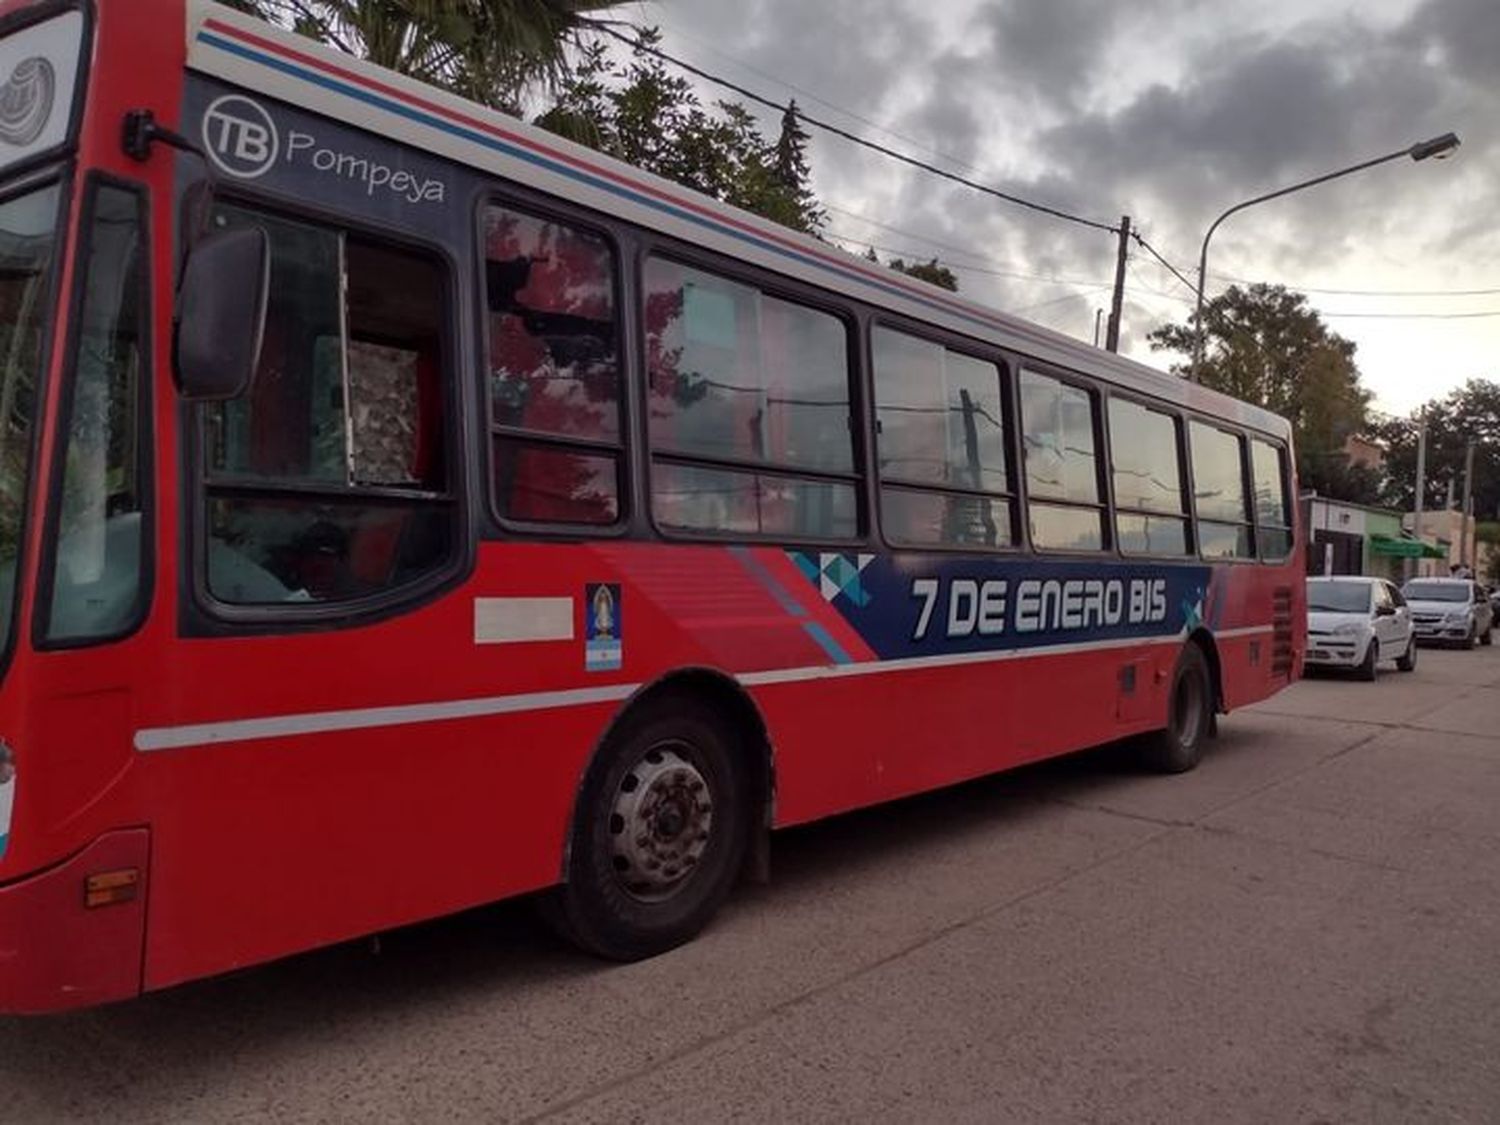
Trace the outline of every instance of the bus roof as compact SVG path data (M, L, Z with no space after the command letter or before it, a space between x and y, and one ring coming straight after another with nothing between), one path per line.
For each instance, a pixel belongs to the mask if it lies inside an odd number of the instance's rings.
M729 206L523 122L205 0L187 0L188 65L190 69L659 232L751 263L777 273L1049 363L1098 377L1125 388L1289 440L1289 423L1271 412L960 297L734 207Z

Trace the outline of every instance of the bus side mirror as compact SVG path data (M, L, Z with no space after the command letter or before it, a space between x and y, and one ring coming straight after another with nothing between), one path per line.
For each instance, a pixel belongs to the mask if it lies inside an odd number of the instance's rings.
M194 244L185 263L178 298L174 345L175 371L179 393L188 402L214 402L235 399L247 391L258 365L266 319L270 266L269 240L262 228L252 227L215 231Z

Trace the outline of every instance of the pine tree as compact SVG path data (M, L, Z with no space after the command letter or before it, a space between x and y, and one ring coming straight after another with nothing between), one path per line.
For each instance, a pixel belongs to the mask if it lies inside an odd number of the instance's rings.
M827 217L812 190L810 182L811 175L807 152L809 138L800 121L795 98L788 104L783 114L779 136L776 143L773 166L775 177L785 196L795 207L799 220L795 225L809 233L818 234Z

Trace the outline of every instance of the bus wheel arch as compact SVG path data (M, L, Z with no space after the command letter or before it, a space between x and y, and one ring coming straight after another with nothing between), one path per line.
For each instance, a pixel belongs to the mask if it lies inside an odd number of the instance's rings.
M1196 644L1201 651L1208 666L1213 703L1212 708L1212 715L1225 713L1222 668L1218 647L1211 633L1205 628L1200 627L1189 636L1188 643Z
M661 953L692 938L713 917L749 863L763 869L773 790L772 758L763 717L739 684L715 669L681 669L637 690L619 710L601 736L581 774L569 822L560 884L544 897L543 914L563 936L585 950L613 960L635 960Z
M1178 651L1169 682L1164 726L1143 736L1138 742L1142 765L1156 773L1180 773L1193 769L1201 759L1205 744L1214 727L1214 717L1222 703L1222 682L1218 673L1218 655L1211 636L1202 630L1189 636Z

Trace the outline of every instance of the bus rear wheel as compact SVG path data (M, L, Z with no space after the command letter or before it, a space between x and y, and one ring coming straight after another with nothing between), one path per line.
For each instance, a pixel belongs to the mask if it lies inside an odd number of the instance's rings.
M1165 773L1178 773L1193 769L1199 762L1213 722L1214 697L1210 672L1202 649L1194 642L1184 647L1174 670L1168 705L1168 726L1143 738L1141 753L1143 763L1152 770Z
M632 961L657 955L690 940L710 921L730 892L744 860L748 836L745 767L733 739L709 710L693 701L674 698L625 719L598 754L586 777L575 813L565 882L553 891L544 913L564 937L588 952L611 960Z

